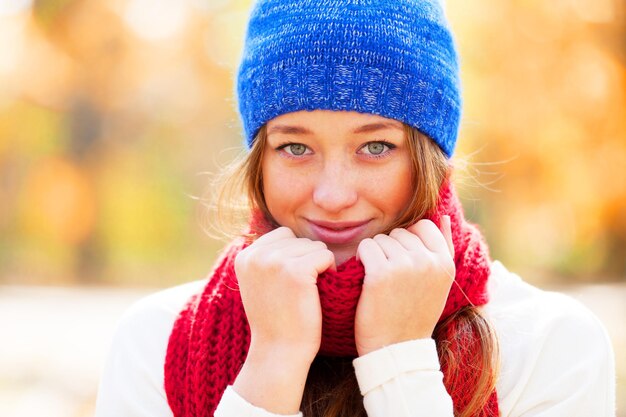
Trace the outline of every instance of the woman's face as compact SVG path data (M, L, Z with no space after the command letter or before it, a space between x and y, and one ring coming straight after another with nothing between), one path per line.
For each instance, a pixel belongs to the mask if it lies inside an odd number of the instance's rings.
M338 265L354 255L360 241L383 231L391 225L410 202L412 191L411 159L406 143L406 132L401 122L375 115L352 112L316 110L294 112L277 117L267 123L267 141L262 162L264 195L268 209L279 225L289 227L299 237L323 241L334 254Z

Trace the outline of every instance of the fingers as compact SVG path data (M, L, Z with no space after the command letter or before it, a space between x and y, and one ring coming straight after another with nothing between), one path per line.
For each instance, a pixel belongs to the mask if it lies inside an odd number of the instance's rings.
M269 252L278 251L282 256L293 257L301 256L315 250L320 250L327 249L326 243L320 241L316 241L306 238L298 238L289 227L280 227L267 233L256 240L254 246L265 253Z
M379 234L369 240L374 242L368 242L365 239L357 252L357 259L359 259L365 264L367 260L378 259L378 261L399 259L405 255L407 251L412 252L422 252L426 250L436 253L440 253L454 255L454 249L452 241L451 226L449 216L442 216L441 231L431 220L423 219L407 229L397 228L393 230L387 235Z
M287 227L280 227L273 230L261 236L254 241L258 245L263 245L275 242L283 239L295 237L295 235L291 229Z
M331 251L327 249L317 250L308 253L298 258L298 262L308 263L313 266L318 274L320 274L330 268L335 268L336 270L334 255Z
M407 229L398 228L391 231L389 235L391 237L398 241L406 250L413 251L420 251L427 250L424 244L419 237L415 234L408 231Z
M387 259L392 260L406 255L406 248L397 240L393 237L382 234L378 234L373 239L379 246L382 250Z
M271 256L279 256L282 258L287 258L296 259L299 264L309 264L309 260L313 260L314 266L317 272L320 273L330 268L336 271L336 266L334 256L325 243L321 241L315 241L307 238L288 237L267 244L262 247L263 252ZM320 251L322 253L332 254L330 262L323 261L327 255L319 255ZM319 270L320 269L323 265L323 269Z
M368 238L361 241L357 249L357 253L358 257L363 264L366 271L371 271L375 266L387 261L387 258L381 247L371 238Z
M316 250L323 250L328 248L325 243L321 241L315 241L305 238L297 238L289 238L274 242L263 247L265 251L271 251L278 250L281 256L292 257L298 257Z
M330 268L336 270L336 266L334 256L325 243L321 241L317 241L306 238L298 238L291 229L283 226L273 230L259 237L252 245L241 252L238 256L244 263L243 259L253 257L259 257L266 260L273 259L295 259L299 264L306 263L308 259L313 259L315 264L314 269L324 268L317 272L320 273ZM321 256L318 252L325 253ZM328 254L330 254L330 260L328 260Z
M450 248L447 239L432 221L425 219L423 219L406 229L418 236L428 250L437 253L450 253ZM451 242L451 235L450 240Z

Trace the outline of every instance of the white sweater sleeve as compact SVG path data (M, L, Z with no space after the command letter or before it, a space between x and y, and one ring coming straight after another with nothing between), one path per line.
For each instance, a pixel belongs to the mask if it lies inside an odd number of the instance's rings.
M302 412L294 415L280 415L272 413L264 409L255 406L249 403L234 390L232 386L228 386L221 399L215 412L215 417L302 417Z
M504 332L499 333L502 351L502 371L497 382L498 400L502 417L615 417L615 371L614 356L610 341L604 327L594 315L578 302L562 294L540 292L518 307L523 309L521 315L516 314L516 308L502 311L509 319L496 321ZM453 417L452 402L443 384L434 340L422 339L389 346L354 360L355 369L368 417L392 416L397 417L411 416ZM528 320L529 310L542 317L541 319Z
M432 339L422 339L390 345L353 360L355 371L361 392L364 396L364 406L369 417L418 417L422 416L435 417L453 417L452 402L443 384L443 375L440 370L435 344ZM228 387L216 411L216 417L279 417L274 414L250 404L235 392L232 387ZM300 414L288 417L303 416Z
M96 404L95 417L173 417L162 386L164 373L163 366L169 330L174 318L157 309L145 307L145 299L130 308L118 323L100 382Z
M435 417L453 417L453 407L451 398L443 385L443 374L440 370L440 366L435 343L433 339L420 339L387 346L358 358L353 361L356 376L361 392L364 397L364 406L369 417L395 416L400 417L418 417L422 416Z
M155 293L138 301L128 309L118 323L100 381L96 403L95 417L174 417L168 404L164 386L164 364L168 342L174 321L191 295L200 290L206 282L201 280L192 282Z

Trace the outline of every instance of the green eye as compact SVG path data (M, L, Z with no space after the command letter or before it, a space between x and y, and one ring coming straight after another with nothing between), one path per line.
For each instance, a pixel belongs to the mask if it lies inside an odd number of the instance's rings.
M306 146L302 144L289 144L287 148L289 149L290 153L296 156L298 156L303 155L306 151Z
M385 149L386 145L380 142L372 142L367 144L367 152L373 155L379 155L385 151Z

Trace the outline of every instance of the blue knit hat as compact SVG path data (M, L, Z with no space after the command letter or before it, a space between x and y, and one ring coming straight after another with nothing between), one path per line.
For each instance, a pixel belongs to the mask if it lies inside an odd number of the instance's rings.
M258 0L251 12L242 59L237 78L238 105L249 148L261 126L276 116L294 111L318 109L356 111L395 119L418 129L434 140L448 156L452 155L457 137L462 104L461 100L457 53L452 35L439 0Z

